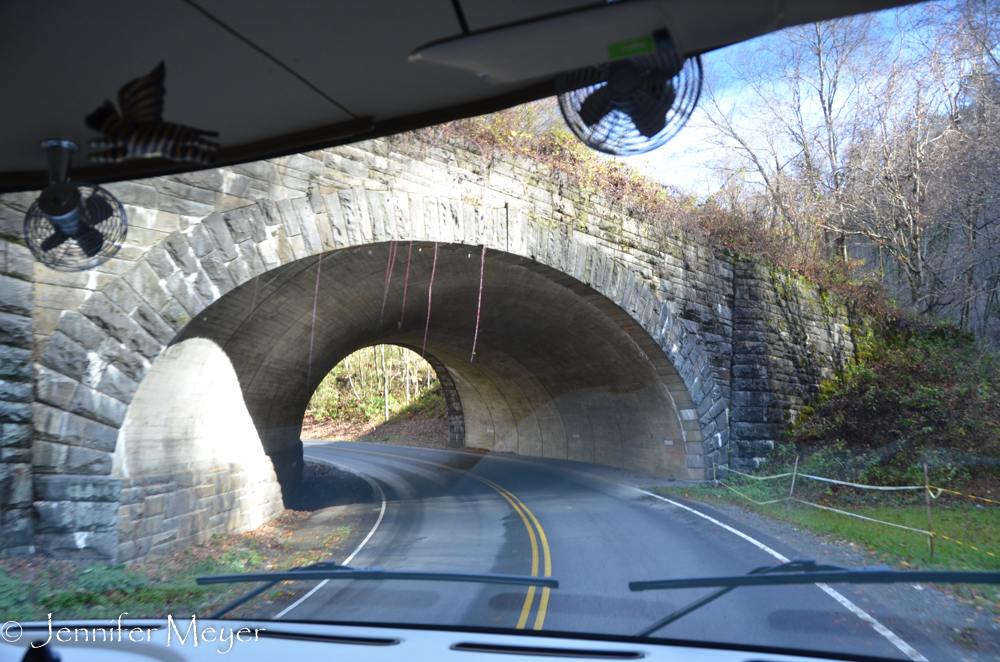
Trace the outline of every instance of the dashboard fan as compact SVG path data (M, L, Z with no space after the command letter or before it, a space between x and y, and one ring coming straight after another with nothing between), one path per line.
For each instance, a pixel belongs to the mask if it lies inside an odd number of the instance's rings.
M560 108L567 124L576 136L591 148L614 155L625 156L644 153L662 146L680 130L689 118L699 99L702 82L702 69L700 57L685 58L670 47L652 53L622 59L562 74L558 80Z
M48 154L50 183L26 212L24 223L25 242L37 260L51 268L62 271L80 271L93 268L105 262L116 254L124 242L127 230L127 215L121 203L106 190L97 185L68 181L68 172L71 156L78 148L73 142L59 140L43 141L42 146Z

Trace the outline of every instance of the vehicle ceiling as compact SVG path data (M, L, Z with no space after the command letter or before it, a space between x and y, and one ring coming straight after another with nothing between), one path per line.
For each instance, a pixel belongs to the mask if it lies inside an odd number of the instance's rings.
M121 85L152 70L162 60L167 65L165 120L221 133L217 164L243 162L330 146L485 113L555 93L552 78L495 85L467 71L407 61L409 53L429 42L463 34L452 0L374 0L349 2L322 0L163 0L143 2L128 0L37 0L33 2L5 3L0 12L0 82L5 102L0 107L0 191L39 188L46 184L45 159L38 142L48 138L70 139L82 147L74 162L73 179L98 182L137 178L205 167L150 159L98 165L86 161L87 141L97 136L84 124L84 117L116 94ZM900 0L659 0L672 33L685 34L688 53L706 51L796 23L901 5ZM471 32L596 5L591 0L459 0Z

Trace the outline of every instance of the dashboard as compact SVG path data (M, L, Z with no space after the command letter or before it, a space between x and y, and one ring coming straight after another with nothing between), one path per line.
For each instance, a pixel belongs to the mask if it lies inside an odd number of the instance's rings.
M432 661L439 662L526 662L525 658L664 661L707 662L774 662L825 659L873 660L878 658L816 656L756 649L743 650L709 644L584 638L576 636L513 634L468 630L321 624L269 621L175 619L165 620L78 621L49 623L32 622L4 630L4 640L0 642L0 662L60 660L64 662L177 662L220 659L220 654L251 662L275 662L279 660L363 660L367 662Z

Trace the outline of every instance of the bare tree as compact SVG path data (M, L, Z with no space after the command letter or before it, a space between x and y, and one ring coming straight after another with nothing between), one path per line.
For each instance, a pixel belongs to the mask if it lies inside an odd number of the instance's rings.
M998 286L1000 279L1000 196L996 186L1000 171L1000 91L996 56L998 9L991 3L973 1L926 6L900 14L910 21L901 32L901 43L908 54L893 71L890 84L870 101L875 111L872 129L852 146L850 174L856 233L875 247L885 274L905 283L910 305L919 311L950 319L983 337L991 336L990 326L996 324Z
M707 117L726 156L715 165L721 184L717 198L741 220L748 232L764 230L764 241L812 254L812 260L837 258L850 269L859 263L848 258L865 257L865 270L885 279L891 291L917 312L949 319L995 343L1000 342L1000 5L993 0L949 0L885 13L797 27L760 40L757 48L729 61L730 76L717 76L706 92Z
M849 146L864 129L866 120L864 86L877 77L885 45L877 32L878 22L872 15L857 17L796 27L761 40L755 52L744 55L731 63L732 77L742 85L742 93L737 97L720 92L718 78L711 83L706 94L708 120L716 130L717 143L738 157L735 168L719 168L724 180L731 183L735 176L758 183L774 220L799 241L809 243L820 237L826 250L848 261L845 159Z

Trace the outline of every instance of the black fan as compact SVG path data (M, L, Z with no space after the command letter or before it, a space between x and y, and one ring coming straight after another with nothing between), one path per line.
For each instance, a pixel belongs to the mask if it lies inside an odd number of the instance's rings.
M41 144L48 151L50 183L25 214L24 232L27 245L37 259L48 267L62 271L80 271L96 267L114 256L122 246L127 232L127 216L121 203L106 190L93 184L68 181L68 169L71 156L78 148L71 141L49 140Z
M558 79L560 108L567 123L574 134L590 147L606 153L623 156L645 153L661 146L674 136L686 122L697 104L702 85L702 69L700 57L685 58L674 50L669 41L659 40L657 52L618 60L563 74Z

